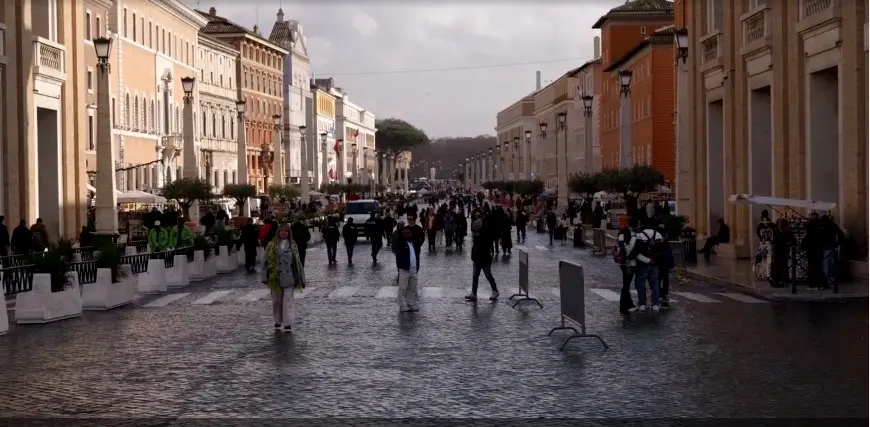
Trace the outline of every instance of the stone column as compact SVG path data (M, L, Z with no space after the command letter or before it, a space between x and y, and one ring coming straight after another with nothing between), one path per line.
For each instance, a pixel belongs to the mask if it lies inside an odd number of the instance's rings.
M336 183L346 183L346 153L345 140L337 139L336 144L341 148L336 154Z
M567 149L567 129L564 125L557 125L562 128L557 129L557 172L558 182L557 186L558 208L560 213L566 212L568 203L568 189L567 164L568 160Z
M328 171L329 153L327 149L328 143L324 137L321 137L320 145L321 149L321 185L327 184L329 179Z
M98 113L97 145L96 149L97 153L97 174L95 186L96 192L95 209L96 233L103 235L118 235L118 223L116 195L115 191L116 187L115 164L114 158L115 152L111 129L111 103L109 82L110 66L107 60L97 64L98 82L98 100L97 105Z
M273 145L272 161L273 179L273 185L285 185L285 168L283 162L283 144L284 144L282 128L282 123L275 124L275 139Z
M621 169L629 168L633 165L632 150L632 138L631 134L632 126L631 120L632 120L630 100L630 92L620 94L620 123L619 140L620 144L619 165Z
M691 117L689 113L691 108L691 99L688 89L688 81L689 65L678 59L677 74L677 113L675 134L676 140L676 173L674 189L677 205L677 213L684 215L689 214L692 210L692 195L694 191L692 178L694 153L691 144L690 132L691 126Z
M308 170L308 150L306 138L306 126L299 126L300 140L300 188L301 198L304 203L308 203L310 200L310 186Z
M588 113L584 111L584 166L584 172L590 174L595 173L595 167L593 145L593 138L594 138L592 114L591 109Z
M246 145L246 133L244 111L239 111L237 114L237 184L246 184L249 182L248 177L247 152ZM239 207L239 215L246 217L250 216L250 204L246 201L244 205Z
M189 92L184 95L183 118L183 176L186 178L199 178L199 173L196 158L196 151L194 139L193 106L193 93Z

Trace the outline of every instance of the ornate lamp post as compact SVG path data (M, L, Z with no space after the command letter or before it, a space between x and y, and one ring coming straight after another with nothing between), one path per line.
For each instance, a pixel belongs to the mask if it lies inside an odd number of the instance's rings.
M695 184L692 179L693 171L693 160L694 150L687 131L691 125L687 122L689 118L688 112L691 108L690 96L688 90L688 80L689 66L687 62L689 54L689 37L688 30L684 28L674 32L674 37L677 50L677 82L676 89L677 95L676 110L675 143L676 173L674 187L674 192L677 202L677 211L688 215L693 210L692 196Z
M275 139L274 141L272 159L273 181L275 185L284 185L285 183L283 161L283 141L281 129L282 127L282 116L278 114L272 115L275 133Z
M353 178L350 180L358 184L361 183L360 176L358 160L359 151L358 144L353 143L351 148L352 158L352 167L353 173L352 171Z
M501 174L500 179L505 180L509 179L508 176L509 171L507 165L508 158L508 154L510 149L510 142L506 139L503 143L503 150L499 150L500 152L500 170Z
M329 183L328 170L328 164L329 154L327 150L327 137L328 135L325 131L320 134L321 149L322 155L321 169L322 173L321 184Z
M531 150L532 130L525 130L524 134L525 138L526 145L523 151L525 175L531 179Z
M301 155L300 164L301 162L300 171L300 188L301 198L303 203L308 203L310 199L310 191L309 189L310 185L308 173L308 159L307 152L306 133L307 127L303 125L299 126L299 130L301 141L300 153Z
M540 122L539 125L540 132L539 133L540 140L542 144L546 143L546 140L548 136L547 129L548 131L548 123L546 122ZM537 165L535 169L537 170L541 169L541 165Z
M520 143L519 145L520 137L513 137L513 150L511 156L511 168L512 170L511 175L511 179L516 180L520 179L520 158L519 154Z
M98 80L97 125L97 145L96 150L97 164L95 212L96 234L107 236L116 236L118 232L118 220L116 206L114 152L114 141L111 134L111 101L109 83L110 65L108 61L111 52L112 42L111 38L100 37L93 40L97 58Z
M236 101L237 123L237 184L248 184L248 179L247 151L246 142L246 136L245 117L246 103L242 100ZM250 216L249 203L246 201L244 205L239 207L239 215L245 217Z
M618 74L620 86L620 113L621 117L620 124L620 168L629 168L633 162L632 160L631 119L630 96L630 87L632 76L632 71L628 70L621 70Z
M592 119L593 113L592 109L593 105L593 96L589 95L583 95L581 98L583 107L584 123L584 157L585 163L584 168L586 173L594 173L593 131L593 124Z

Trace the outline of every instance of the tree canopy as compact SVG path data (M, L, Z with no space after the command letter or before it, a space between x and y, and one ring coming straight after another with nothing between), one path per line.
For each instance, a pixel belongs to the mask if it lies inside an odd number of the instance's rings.
M185 218L190 219L189 212L190 207L197 201L205 201L213 199L215 196L212 192L212 186L207 180L200 178L180 178L165 185L162 190L162 196L169 200L175 200L181 207Z
M570 190L585 198L591 197L597 192L602 190L602 186L600 182L599 176L587 173L580 173L572 175L569 179L568 184Z
M386 118L376 122L376 142L378 149L395 156L402 152L407 151L414 147L420 146L429 143L429 137L420 129L403 120L392 118Z
M255 197L257 193L255 185L247 184L226 184L223 189L222 194L235 200L237 207L241 208L249 198Z

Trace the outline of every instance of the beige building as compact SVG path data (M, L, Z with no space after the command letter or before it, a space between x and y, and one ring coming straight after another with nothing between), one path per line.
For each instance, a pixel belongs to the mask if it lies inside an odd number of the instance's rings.
M722 0L678 0L675 9L686 22L690 39L686 86L679 88L679 124L680 169L689 179L678 179L678 192L690 195L683 198L693 223L704 235L715 232L714 221L722 216L731 227L734 244L722 249L723 255L749 256L755 245L754 228L761 210L727 202L728 195L740 193L837 203L835 218L866 250L868 205L867 178L868 115L867 104L867 2L856 0L732 1Z
M85 205L87 186L85 163L88 95L86 87L75 80L76 76L85 76L85 63L90 53L81 42L87 35L83 24L86 2L79 0L9 0L0 4L0 87L3 101L0 106L0 136L3 142L0 152L0 214L7 216L6 224L14 227L21 218L29 225L42 216L52 239L60 235L73 236L86 221Z
M185 77L199 78L200 72L196 64L198 32L207 24L207 20L177 0L115 0L108 18L103 21L114 39L110 61L111 67L110 86L112 94L113 134L117 139L117 156L119 167L124 169L117 175L118 190L134 190L158 191L167 181L181 177L183 91L180 80ZM194 118L199 106L197 85L194 90Z
M496 130L497 140L503 159L501 168L507 180L516 180L531 179L532 166L531 161L532 144L536 137L526 140L526 130L531 131L533 135L540 132L534 114L535 101L533 92L498 113L496 117ZM504 142L508 142L506 150Z
M555 189L559 184L561 167L558 163L559 155L563 156L577 144L574 130L582 116L578 117L574 106L578 97L577 91L579 67L566 73L548 85L544 87L534 95L534 113L535 123L546 123L546 132L541 132L540 126L533 130L531 146L532 174L544 182L547 188ZM566 113L565 130L559 130L557 124L557 117L559 113Z
M573 140L575 143L569 145L569 173L594 173L602 170L600 135L600 122L598 118L601 110L601 79L603 66L600 56L600 43L599 38L595 36L594 53L595 59L589 61L580 67L577 77L578 82L577 93L574 100L574 115L577 119L577 124L574 128ZM583 96L591 96L591 109L588 114Z
M215 192L220 193L226 184L237 183L238 152L237 135L237 95L236 66L239 53L235 48L219 40L200 33L198 43L198 58L199 74L198 78L199 112L198 140L200 149L200 174L215 187Z

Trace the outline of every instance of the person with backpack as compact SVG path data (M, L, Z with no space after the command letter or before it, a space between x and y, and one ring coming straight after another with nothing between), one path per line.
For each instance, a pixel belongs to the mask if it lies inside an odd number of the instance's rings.
M634 277L635 285L638 295L637 312L646 312L647 306L646 284L648 281L652 294L652 311L657 312L661 309L660 302L658 264L664 262L664 251L669 249L662 234L657 231L650 220L647 225L634 233L626 248L628 253L627 260L634 260Z
M636 261L627 259L628 254L627 245L631 240L633 236L632 229L637 227L637 220L632 220L630 224L619 230L617 237L617 242L614 246L612 252L612 256L615 263L619 265L622 275L622 288L620 293L619 310L621 314L626 315L635 308L630 291L631 284L634 277L634 273L633 268Z

